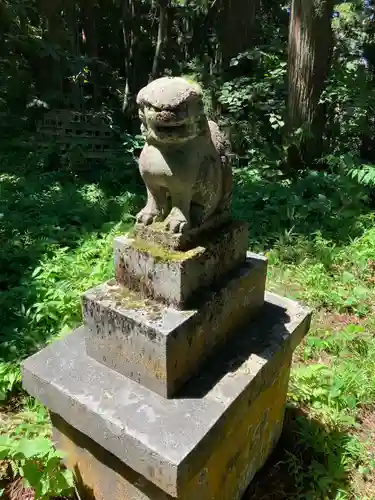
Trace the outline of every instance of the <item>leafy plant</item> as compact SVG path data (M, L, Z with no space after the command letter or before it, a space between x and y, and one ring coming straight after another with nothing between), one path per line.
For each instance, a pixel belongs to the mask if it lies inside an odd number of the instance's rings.
M348 173L352 179L356 180L360 184L365 186L374 187L375 185L375 166L371 165L361 165L360 167L349 169Z
M14 476L20 475L24 480L25 486L33 488L36 499L44 499L53 496L61 496L71 493L73 486L73 476L71 472L63 468L61 464L62 454L55 450L50 439L46 437L35 437L31 438L23 437L19 438L4 436L0 436L0 460L6 460L10 462Z
M356 474L365 476L365 471L373 468L373 463L366 453L364 446L356 436L351 435L319 425L307 417L298 416L291 428L293 443L286 451L284 467L286 473L291 475L294 483L295 499L301 500L305 499L314 500L318 498L331 498L337 500L353 498L352 492L348 491L348 477Z
M0 402L5 401L7 398L8 394L16 390L19 390L21 383L21 376L20 371L18 366L11 363L0 363Z

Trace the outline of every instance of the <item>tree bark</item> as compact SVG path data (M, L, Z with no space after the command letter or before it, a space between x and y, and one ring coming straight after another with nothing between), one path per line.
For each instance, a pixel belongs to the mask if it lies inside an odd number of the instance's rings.
M222 59L222 63L224 68L228 67L231 59L235 57L240 53L244 52L252 48L257 37L256 20L257 14L260 8L261 0L217 0L219 13L219 22L218 35Z
M50 55L46 55L38 61L37 82L37 90L39 90L41 97L58 101L62 100L62 78L60 61ZM62 5L62 0L39 0L38 5L41 12L45 15L47 23L47 28L43 36L46 43L51 45L53 50L61 44L63 35L63 26L61 13Z
M145 64L144 57L142 50L142 46L141 25L140 21L142 13L140 0L122 0L122 29L124 49L125 85L123 97L122 110L129 118L136 115L137 108L136 105L136 95L140 88L146 84L149 76L149 67Z
M131 27L132 13L130 4L128 0L123 0L122 5L122 29L124 49L124 58L125 80L125 86L124 90L122 107L123 113L127 110L129 105L131 92L130 87L131 73L132 61L131 63L132 55L132 36Z
M95 4L94 0L85 0L81 2L82 8L82 19L85 36L84 47L86 53L91 60L90 64L92 93L92 104L95 109L100 102L100 79L97 60L98 58L98 50L97 29L95 15Z
M167 27L167 12L169 0L158 0L159 16L159 20L157 41L155 51L152 68L150 76L150 81L154 80L159 76L160 72L160 65L163 48L166 41Z
M331 22L334 0L293 0L291 10L288 52L288 89L287 122L288 140L292 142L288 149L288 167L294 169L301 165L314 163L322 153L325 122L326 114L324 105L318 103L325 87L331 63L333 40ZM301 128L303 132L298 136L294 135L296 131ZM294 141L293 137L301 137L298 143Z

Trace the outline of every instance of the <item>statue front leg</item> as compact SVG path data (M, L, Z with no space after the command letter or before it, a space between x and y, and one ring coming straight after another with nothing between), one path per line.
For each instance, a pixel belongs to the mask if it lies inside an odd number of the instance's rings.
M184 191L177 190L171 191L172 208L168 216L165 220L165 225L167 230L172 233L182 233L187 231L190 227L190 215L191 197L191 193L189 189L185 189Z
M153 223L153 222L162 221L164 217L165 209L167 204L166 193L162 188L155 187L153 188L147 187L147 202L145 207L138 213L136 217L136 221L138 224L149 225Z

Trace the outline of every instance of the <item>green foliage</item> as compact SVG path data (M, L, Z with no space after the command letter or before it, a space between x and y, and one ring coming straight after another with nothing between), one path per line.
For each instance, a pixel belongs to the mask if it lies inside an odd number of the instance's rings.
M73 477L71 472L62 468L61 463L62 455L53 448L50 438L38 437L31 439L23 438L19 439L12 439L5 436L0 436L0 459L5 459L10 460L14 474L23 477L25 486L33 488L37 499L49 498L52 496L60 496L71 493L73 486Z
M289 449L286 461L289 470L293 475L297 491L304 491L302 495L295 498L357 498L354 485L358 478L374 473L375 457L366 451L366 443L355 435L355 430L360 428L358 417L363 407L372 406L375 400L375 341L371 333L372 327L371 322L367 328L352 324L334 331L321 328L315 329L299 350L304 363L300 362L292 371L289 393L291 403L305 409L310 418L298 417L292 427L297 439Z
M375 400L375 342L373 337L358 326L350 325L341 332L325 332L318 337L312 336L308 338L304 353L305 359L323 353L329 356L329 365L315 364L300 365L293 373L291 391L294 399L310 407L321 416L337 425L346 423L354 425L356 413L360 406L371 405Z
M256 48L240 55L231 61L231 68L251 67L252 71L248 71L246 76L242 75L223 82L218 91L218 100L221 105L223 114L220 118L225 126L229 128L233 149L252 163L255 151L260 149L267 151L274 149L280 158L280 148L281 130L284 125L283 117L284 113L286 64L285 55L278 47L267 46ZM268 146L272 139L273 148Z
M0 460L6 460L10 463L13 475L22 477L24 481L25 486L33 488L37 499L49 498L52 496L63 496L71 493L73 486L73 478L72 473L64 468L61 462L62 454L56 451L53 446L48 431L46 424L46 414L43 408L34 406L33 411L37 418L28 423L24 414L25 421L17 426L10 430L9 434L0 436Z
M249 221L251 245L254 249L267 252L270 264L271 288L289 293L282 283L293 283L293 295L314 305L333 310L348 311L363 315L371 312L375 298L373 285L374 271L372 262L375 243L374 214L369 210L367 192L359 188L357 184L347 179L345 174L337 174L322 172L311 172L294 181L281 177L275 182L277 171L265 165L251 169L241 169L235 172L234 211L238 217ZM253 216L254 209L258 215Z
M134 155L141 144L139 138L126 135L122 138L124 151L122 160L105 166L98 165L94 171L77 171L73 164L71 170L49 170L45 158L19 140L11 148L8 144L3 149L0 179L0 211L1 215L0 238L3 243L0 249L0 279L2 286L0 293L0 318L2 325L0 340L0 399L4 401L9 395L20 387L19 360L39 349L62 331L72 328L80 322L79 295L86 289L110 276L112 263L111 250L114 235L125 230L134 221L131 214L136 211L140 201L140 197L129 190L138 188L132 179L136 170Z
M347 500L354 498L353 493L348 485L348 478L357 475L361 477L373 469L373 463L366 453L364 446L356 436L323 426L316 421L304 416L297 416L287 437L292 440L286 446L283 468L286 474L290 475L293 481L293 490L294 494L288 497L298 500L311 500L328 498L338 500Z
M8 355L13 352L15 357L21 357L28 352L40 349L47 339L51 338L63 330L70 329L79 323L80 319L79 296L87 289L111 276L112 268L112 241L115 235L129 227L121 223L112 226L108 233L95 233L77 242L78 246L77 250L51 245L47 246L48 252L39 262L32 272L28 281L28 286L32 287L32 291L17 287L13 297L8 293L7 302L11 308L20 293L24 292L24 302L20 304L15 302L13 307L17 307L23 324L22 335L10 334L3 343L3 349L7 349ZM101 195L95 189L89 196Z
M350 169L348 172L352 179L356 180L359 184L371 187L375 187L375 166L371 165L361 165L360 167Z
M16 390L19 390L21 382L21 376L19 368L15 365L11 363L0 363L0 403L6 400L9 393L11 393Z

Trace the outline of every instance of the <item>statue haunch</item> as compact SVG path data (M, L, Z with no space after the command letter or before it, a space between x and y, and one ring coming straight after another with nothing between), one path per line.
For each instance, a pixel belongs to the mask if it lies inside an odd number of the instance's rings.
M199 86L189 83L186 79L165 77L154 81L140 91L137 98L142 127L146 142L139 159L140 172L147 189L147 205L137 214L137 224L149 225L157 221L164 221L165 230L172 233L182 233L194 228L198 228L212 217L228 211L231 199L232 175L228 159L229 145L220 132L216 123L209 121L205 115L202 100L202 92Z

